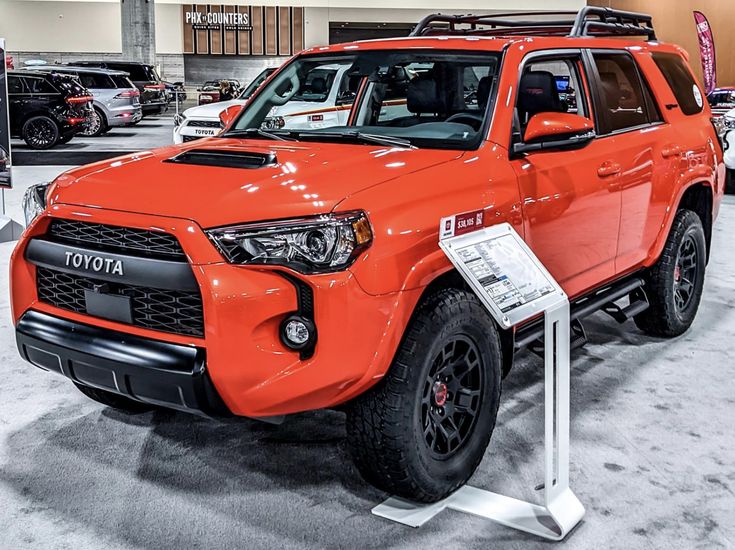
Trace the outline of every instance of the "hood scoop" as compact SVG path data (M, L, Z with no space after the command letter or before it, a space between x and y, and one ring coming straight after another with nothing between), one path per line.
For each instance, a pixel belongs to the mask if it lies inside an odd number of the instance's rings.
M256 169L277 164L277 158L275 153L264 153L224 150L200 149L191 149L164 161L170 163L231 168L248 169Z

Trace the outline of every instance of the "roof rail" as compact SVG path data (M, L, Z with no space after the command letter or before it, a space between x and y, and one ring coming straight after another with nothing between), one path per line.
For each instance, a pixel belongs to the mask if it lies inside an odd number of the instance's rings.
M464 35L485 36L506 36L511 35L534 36L604 37L619 36L643 36L650 40L657 40L650 15L592 6L588 6L578 12L564 11L507 12L482 15L454 15L432 14L422 19L411 32L410 36Z

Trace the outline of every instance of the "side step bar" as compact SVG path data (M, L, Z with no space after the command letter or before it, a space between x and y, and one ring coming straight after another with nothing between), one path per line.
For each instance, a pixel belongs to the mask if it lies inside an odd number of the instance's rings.
M570 305L570 319L573 329L571 333L576 347L581 347L587 340L581 323L582 319L602 309L619 322L622 323L644 311L648 308L649 304L643 289L645 283L641 277L636 276L609 285L593 293L574 300ZM515 337L515 348L519 349L528 346L532 347L535 342L543 339L544 330L543 319L539 319L517 329ZM623 307L619 306L613 302L630 295L630 305Z

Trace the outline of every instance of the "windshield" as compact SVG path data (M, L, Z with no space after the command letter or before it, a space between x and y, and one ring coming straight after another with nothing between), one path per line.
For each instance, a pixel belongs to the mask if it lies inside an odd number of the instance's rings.
M225 137L242 136L263 139L288 139L322 141L376 142L377 138L407 146L470 149L479 144L488 106L492 99L499 65L499 54L491 52L424 51L408 50L404 51L376 51L299 57L279 71L246 107L234 126L226 133Z

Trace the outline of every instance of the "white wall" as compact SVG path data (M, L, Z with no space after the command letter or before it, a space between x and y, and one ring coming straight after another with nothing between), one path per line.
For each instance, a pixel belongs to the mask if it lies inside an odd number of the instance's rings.
M38 52L121 53L121 29L119 0L0 0L0 35L6 38L9 52ZM416 22L427 14L439 11L446 13L486 12L499 9L512 10L556 9L575 10L585 6L586 0L402 0L398 9L394 0L209 0L213 3L305 6L305 43L307 47L329 44L329 21L342 22L371 22L404 23ZM156 0L156 49L158 54L181 54L183 49L182 0Z
M155 24L156 52L160 54L178 53L182 53L183 43L183 33L182 10L181 5L156 2L155 9Z
M17 52L30 51L113 52L121 52L121 27L119 3L99 2L20 1L0 0L0 36L6 38L7 50Z

